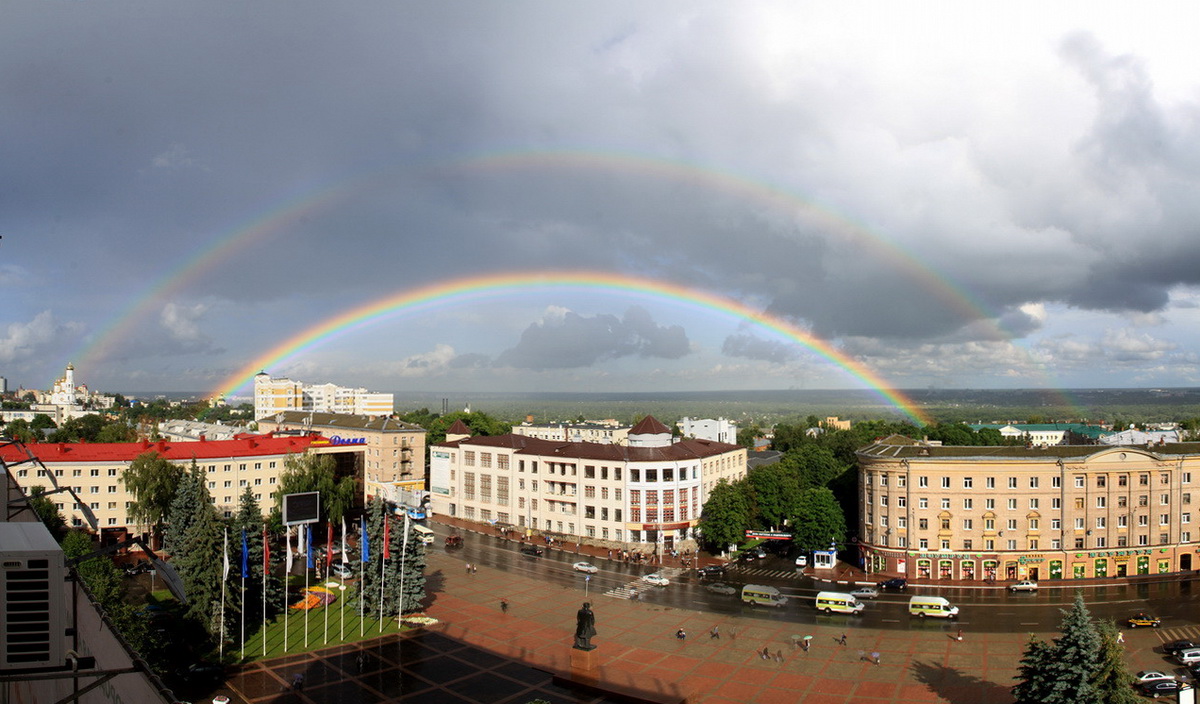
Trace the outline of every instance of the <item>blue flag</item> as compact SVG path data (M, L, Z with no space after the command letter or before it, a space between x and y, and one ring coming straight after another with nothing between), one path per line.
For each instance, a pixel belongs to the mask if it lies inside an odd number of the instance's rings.
M312 570L315 566L313 555L313 531L310 529L306 531L307 535L307 568Z
M369 546L367 530L365 522L365 518L360 519L361 527L361 561L365 563L369 562Z
M242 531L242 541L241 564L241 572L243 579L249 574L248 562L248 554L247 537L244 528Z

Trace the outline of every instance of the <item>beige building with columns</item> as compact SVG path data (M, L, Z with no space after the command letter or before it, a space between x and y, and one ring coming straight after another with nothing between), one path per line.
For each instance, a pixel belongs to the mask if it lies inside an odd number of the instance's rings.
M1190 571L1200 566L1200 524L1192 517L1200 497L1200 443L1163 444L1150 447L1051 446L1038 448L933 446L895 435L859 450L860 556L867 571L927 580L1061 580L1117 577Z

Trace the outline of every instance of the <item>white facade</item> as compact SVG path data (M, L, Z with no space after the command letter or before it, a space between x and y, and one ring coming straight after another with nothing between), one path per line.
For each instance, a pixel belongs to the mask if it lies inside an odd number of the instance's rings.
M255 378L254 385L255 420L286 411L309 411L321 413L355 414L375 417L391 415L394 411L394 394L371 392L364 388L341 387L331 383L310 385L284 378L274 378L261 371Z
M738 428L735 422L723 418L717 419L692 419L685 417L676 423L683 436L731 444L736 444Z
M621 425L615 421L604 421L602 422L533 424L528 422L513 426L512 433L519 435L547 440L565 442L586 442L621 445L626 444L630 427Z

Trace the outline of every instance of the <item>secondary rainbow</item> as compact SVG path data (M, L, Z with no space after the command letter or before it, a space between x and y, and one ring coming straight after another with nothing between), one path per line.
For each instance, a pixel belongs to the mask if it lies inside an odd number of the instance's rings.
M800 344L844 370L921 426L931 422L914 402L864 364L842 352L828 342L812 335L787 321L726 297L658 280L604 272L569 271L565 272L515 272L447 280L426 286L400 291L346 310L309 327L255 358L214 391L212 395L229 396L252 382L254 375L330 340L397 314L421 312L436 307L451 306L498 295L554 288L640 294L658 300L672 301L752 323Z

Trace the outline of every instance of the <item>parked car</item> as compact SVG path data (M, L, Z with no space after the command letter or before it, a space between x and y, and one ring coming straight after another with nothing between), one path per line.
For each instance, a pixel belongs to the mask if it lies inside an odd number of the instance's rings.
M1175 696L1180 689L1180 685L1177 681L1168 679L1164 679L1145 682L1138 684L1138 689L1144 696L1148 696L1152 698L1157 698L1164 695L1171 696Z
M906 589L907 583L905 579L901 578L892 578L879 583L878 582L878 587L883 590L887 590L892 589L902 591Z
M1160 618L1143 613L1138 613L1126 620L1129 628L1146 627L1156 628L1161 626L1161 619Z
M850 592L851 595L859 599L874 599L878 597L880 593L879 590L873 587L861 587Z
M725 567L722 565L710 565L698 568L697 573L700 578L722 577L725 573Z
M331 569L331 574L340 579L348 579L354 576L352 565L354 563L342 563L338 562L333 565Z
M1134 676L1136 682L1146 682L1155 680L1170 679L1175 679L1174 675L1167 674L1160 671L1146 670L1137 672Z
M538 557L542 556L544 554L544 550L540 547L529 545L531 546L526 546L520 549L521 553L529 556Z
M669 580L657 573L651 573L641 577L641 580L655 586L665 587L669 584Z
M198 662L177 671L176 673L179 678L193 684L199 684L203 683L207 684L216 683L224 681L225 675L224 668L220 665L202 662Z
M807 567L808 563L808 559L806 555L802 554L795 557L795 566L799 568Z
M705 586L706 590L713 593L723 595L734 595L738 593L738 589L736 587L720 582L715 582Z
M1033 592L1038 590L1038 585L1035 581L1029 580L1022 580L1015 583L1009 587L1009 591L1014 593L1017 592Z
M1163 644L1163 652L1169 655L1174 655L1181 651L1199 647L1200 645L1189 640L1177 640L1169 642Z
M572 570L593 574L598 572L598 568L590 563L582 561L573 563Z

